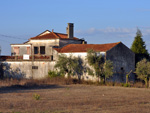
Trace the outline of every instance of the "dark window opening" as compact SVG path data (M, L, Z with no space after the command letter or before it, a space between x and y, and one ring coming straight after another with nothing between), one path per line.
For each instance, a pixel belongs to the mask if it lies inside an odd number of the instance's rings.
M121 67L121 70L123 70L123 67Z
M32 66L32 69L38 69L38 66Z
M51 61L53 61L53 55L51 55Z
M34 47L34 54L38 54L38 47Z
M40 46L40 54L45 54L45 46Z

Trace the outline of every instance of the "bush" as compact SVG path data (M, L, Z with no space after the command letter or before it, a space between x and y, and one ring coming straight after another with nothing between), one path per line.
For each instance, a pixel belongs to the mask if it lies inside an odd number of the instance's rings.
M33 96L35 100L39 100L40 99L40 95L38 94L34 94Z
M106 82L105 85L108 86L115 86L115 82Z
M144 82L142 81L138 81L134 83L133 86L133 87L140 88L144 88L145 86Z
M49 71L48 73L48 77L50 78L59 77L57 76L62 76L62 74L55 71Z
M131 86L130 83L126 83L125 82L124 87L130 87Z
M94 77L94 72L89 68L87 69L88 75L93 75Z

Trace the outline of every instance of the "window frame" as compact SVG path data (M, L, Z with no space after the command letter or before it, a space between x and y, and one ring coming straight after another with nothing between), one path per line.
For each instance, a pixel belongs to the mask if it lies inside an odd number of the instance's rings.
M27 54L30 55L31 53L31 47L27 47L26 50L27 48Z
M13 47L13 50L15 55L19 55L20 51L19 52L20 48L21 47Z
M41 55L45 55L46 53L46 51L45 46L40 46L40 53Z
M34 46L34 53L35 55L39 54L39 47L38 46ZM35 48L37 48L37 51L35 51Z

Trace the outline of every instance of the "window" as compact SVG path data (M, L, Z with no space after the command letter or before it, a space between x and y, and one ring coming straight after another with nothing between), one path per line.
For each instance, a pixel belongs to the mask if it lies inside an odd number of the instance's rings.
M38 54L38 47L34 47L34 54Z
M38 47L34 47L34 54L40 54L38 53L42 54L45 54L45 46L42 46Z
M40 46L40 54L45 54L45 46Z
M14 47L14 53L15 55L19 55L19 47Z
M121 66L121 70L124 70L123 66L122 68Z
M29 56L30 52L30 47L27 47L27 53Z
M38 66L32 66L32 69L38 69Z
M51 61L53 61L53 55L49 56L51 57Z

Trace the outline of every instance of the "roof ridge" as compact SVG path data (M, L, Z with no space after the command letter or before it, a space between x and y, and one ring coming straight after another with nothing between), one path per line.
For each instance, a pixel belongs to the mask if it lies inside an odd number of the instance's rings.
M51 31L50 30L46 30L41 33L38 35L37 36L39 36L45 32L48 31L51 33ZM36 36L35 37L36 37Z
M54 32L55 33L66 35L68 35L64 33Z
M67 35L69 34L65 33L53 32L57 34ZM78 38L74 36L73 38ZM60 36L60 38L61 38L61 37Z
M61 53L68 52L86 52L87 50L85 49L94 49L95 51L99 51L104 52L108 51L116 46L120 43L122 42L117 42L115 43L100 44L68 44L60 48L58 49L60 50L56 49L55 50Z
M76 37L70 38L67 37L67 34L54 32L52 30L52 32L48 30L47 30L38 35L30 38L27 40L37 39L41 39L39 40L44 39L63 39L76 40L81 40ZM47 38L44 38L45 37Z
M58 35L53 32L50 33L52 33L58 38L60 38Z
M105 45L103 44L70 44L66 45L66 46L71 45ZM123 42L117 42L115 43L104 43L107 44L118 44ZM64 47L65 47L65 46L64 46Z

